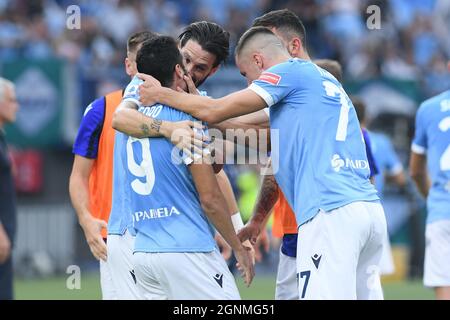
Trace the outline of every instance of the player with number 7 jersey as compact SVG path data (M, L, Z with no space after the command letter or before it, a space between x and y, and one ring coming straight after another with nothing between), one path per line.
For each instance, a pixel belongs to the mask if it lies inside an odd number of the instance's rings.
M236 63L240 72L251 84L248 88L217 99L189 95L165 88L155 87L149 91L158 102L168 104L207 122L217 122L270 107L270 128L279 132L279 145L272 139L271 154L273 163L279 163L279 167L273 168L277 182L295 213L298 226L297 265L299 295L301 299L383 299L378 269L383 247L383 241L387 231L384 213L375 189L369 180L369 166L362 135L354 107L339 82L327 72L308 60L293 59L281 41L269 29L262 27L252 27L241 37L235 51Z

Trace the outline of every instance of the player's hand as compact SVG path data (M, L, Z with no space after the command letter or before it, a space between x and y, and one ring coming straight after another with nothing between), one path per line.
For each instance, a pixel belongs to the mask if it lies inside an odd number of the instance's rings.
M146 74L141 73L137 73L136 76L140 79L144 81L139 87L139 91L140 101L143 105L153 105L158 102L157 99L157 94L158 90L161 86L161 84L158 80L151 76Z
M256 258L255 254L255 250L253 246L252 245L249 240L247 240L242 243L242 244L245 248L249 250L251 258L251 260L254 266L256 260L254 259Z
M268 236L267 231L264 229L260 234L254 246L255 252L255 258L257 262L261 262L263 257L263 254L261 250L263 248L264 252L268 253L270 248L270 240Z
M4 263L7 260L11 253L11 243L9 238L2 224L0 222L0 264Z
M199 92L196 87L190 75L184 75L184 77L183 79L185 80L188 90L188 91L190 94L199 95Z
M164 121L163 124L164 128L161 127L162 134L181 150L189 157L193 158L193 153L202 154L202 150L206 147L206 142L209 138L201 133L203 129L202 123L198 121L184 120L185 121L174 122L170 122Z
M257 239L261 231L259 225L251 220L238 232L238 234L237 235L241 242L243 242L247 240L250 240L251 245L256 245Z
M215 238L216 241L224 260L228 260L231 257L232 253L232 249L222 236L218 233L216 233Z
M243 246L241 246L239 250L235 250L235 252L234 253L237 261L236 265L242 276L247 287L250 286L255 274L254 268L254 264L252 263L252 259L250 250L247 248Z
M107 248L100 231L104 228L107 229L107 223L104 221L90 216L80 223L80 224L84 232L87 242L92 253L97 260L101 260L106 261L107 257Z

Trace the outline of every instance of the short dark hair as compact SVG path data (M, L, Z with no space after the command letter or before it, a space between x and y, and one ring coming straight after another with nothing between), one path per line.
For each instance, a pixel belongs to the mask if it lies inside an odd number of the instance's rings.
M293 33L299 37L301 41L304 48L306 48L306 31L304 26L302 22L298 16L293 12L287 9L283 9L269 12L260 17L256 18L253 22L253 27L257 26L261 26L271 28L275 28L279 31L287 36Z
M215 55L216 59L214 65L216 67L227 59L229 55L229 42L230 34L216 23L204 21L201 21L192 23L185 28L178 38L180 41L181 48L190 40L194 40L201 46L203 50Z
M253 27L247 30L240 38L236 46L235 51L235 55L238 55L249 41L257 35L263 34L267 35L271 35L276 37L274 33L269 29L265 27L259 26L255 27Z
M352 94L349 98L351 99L352 103L355 108L359 122L361 123L365 121L366 113L366 108L365 104L361 98L357 96L353 95Z
M128 38L127 43L127 51L130 52L136 52L138 48L139 45L146 41L154 38L158 36L159 35L155 33L150 31L141 31L139 32L134 33Z
M182 65L182 57L177 44L176 40L168 36L157 36L157 37L144 42L138 52L136 59L138 71L152 76L160 82L162 86L169 87L173 84L173 73L177 64Z
M330 73L341 83L343 78L342 73L342 67L340 63L338 61L329 59L318 59L313 61L315 64L324 69Z

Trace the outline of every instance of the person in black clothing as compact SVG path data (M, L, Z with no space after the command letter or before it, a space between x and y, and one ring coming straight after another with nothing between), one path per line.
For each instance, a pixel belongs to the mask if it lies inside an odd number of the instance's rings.
M11 253L13 245L16 228L16 207L14 183L13 183L11 162L9 156L3 128L4 124L15 121L16 114L18 107L13 83L5 79L0 77L0 300L8 300L13 299L13 275L12 258Z

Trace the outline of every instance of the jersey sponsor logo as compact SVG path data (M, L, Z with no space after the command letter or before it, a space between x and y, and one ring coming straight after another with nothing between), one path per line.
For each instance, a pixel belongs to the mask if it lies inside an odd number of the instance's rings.
M367 160L353 160L348 158L342 159L339 154L334 154L331 161L331 165L335 172L339 172L343 168L349 168L361 170L369 169L369 164Z
M155 219L171 217L173 214L180 215L180 213L178 209L174 206L170 207L165 207L154 209L139 211L134 212L133 217L134 222L137 222L151 219Z
M263 72L265 73L262 73L258 79L258 80L266 82L274 85L278 85L281 79L281 76L278 75L273 73L267 72Z
M136 276L135 275L135 271L133 270L131 270L129 271L132 277L135 284L137 284Z
M223 287L223 274L215 274L217 275L213 276L214 279L222 289Z
M317 270L319 267L319 266L321 259L322 255L318 256L320 255L316 254L310 258L312 259L312 260Z

